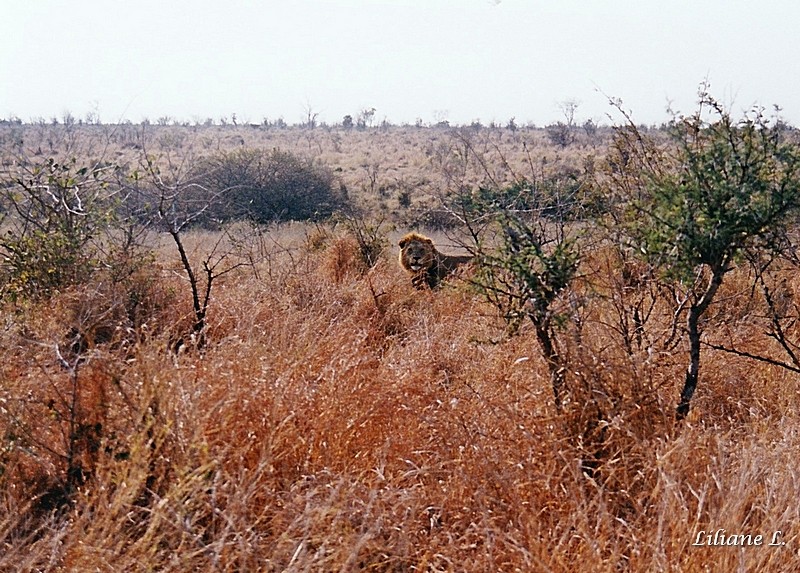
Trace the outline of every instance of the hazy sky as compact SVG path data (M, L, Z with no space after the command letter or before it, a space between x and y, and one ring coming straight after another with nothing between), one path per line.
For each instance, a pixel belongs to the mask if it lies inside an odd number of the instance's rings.
M544 124L564 118L558 103L573 99L580 103L575 119L607 122L607 95L621 98L640 123L664 122L669 101L680 111L691 112L699 83L708 77L715 96L739 110L755 104L781 104L786 119L800 126L800 3L795 0L417 0L372 1L320 0L0 0L0 117L47 118L98 113L103 122L154 120L163 116L190 121L236 116L242 123L282 117L289 123L301 122L309 108L330 124L374 106L376 120L467 123L473 120Z

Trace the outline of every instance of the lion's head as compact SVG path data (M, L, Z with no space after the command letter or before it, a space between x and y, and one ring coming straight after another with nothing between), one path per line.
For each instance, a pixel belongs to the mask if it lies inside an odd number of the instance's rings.
M416 233L409 233L403 237L399 242L400 250L399 258L400 264L404 269L411 273L418 273L422 271L426 271L436 264L436 250L433 241L429 238Z
M467 255L445 255L436 249L431 239L417 233L408 233L399 242L400 249L399 260L401 267L412 275L412 284L416 289L436 288L446 277L460 266L471 261L473 256Z

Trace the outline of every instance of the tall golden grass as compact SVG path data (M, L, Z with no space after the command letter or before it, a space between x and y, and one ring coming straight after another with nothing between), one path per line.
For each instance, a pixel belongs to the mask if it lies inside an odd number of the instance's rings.
M215 285L208 315L207 346L174 354L172 341L192 322L189 295L168 249L124 286L99 279L24 308L5 308L2 313L0 383L0 571L800 571L799 396L796 378L773 366L707 350L692 414L679 426L672 421L685 361L684 346L660 350L671 318L663 294L654 293L656 309L634 345L624 337L624 314L647 287L623 282L619 260L599 246L586 257L572 318L560 335L570 366L571 401L561 414L555 410L546 366L531 331L508 337L492 309L465 284L454 282L435 292L415 292L390 253L369 271L359 264L355 241L332 232L308 241L276 229L271 256L221 277ZM740 302L749 277L735 270L711 320L752 312ZM693 546L700 531L713 534L722 528L726 535L763 535L762 546ZM756 327L738 320L724 334L755 351L767 346ZM79 348L70 348L76 329L84 332ZM130 314L132 292L144 301ZM785 545L768 546L776 530ZM69 466L81 469L80 479L66 475Z

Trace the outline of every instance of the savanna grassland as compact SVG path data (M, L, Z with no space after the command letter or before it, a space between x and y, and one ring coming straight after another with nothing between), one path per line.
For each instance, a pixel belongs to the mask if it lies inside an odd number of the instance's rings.
M481 261L495 261L481 250L500 248L501 236L476 246L447 198L477 187L500 189L522 180L566 184L595 212L603 209L602 185L616 176L611 129L575 130L562 147L544 129L310 128L53 125L1 125L4 251L0 378L0 571L800 571L800 400L797 353L800 283L795 262L784 242L779 255L748 258L750 250L726 261L725 278L702 317L702 369L688 416L674 415L691 350L685 327L692 288L714 274L698 266L696 278L668 280L614 239L621 226L571 214L565 229L581 247L566 288L551 289L543 327L536 300L522 300L514 322L478 267L466 270L435 291L415 289L397 262L397 239L408 229L428 231L443 252L473 250ZM195 224L216 195L190 195L206 181L190 171L207 156L245 149L285 150L325 169L345 213L318 220ZM51 220L65 213L66 225L53 230L33 214L37 196ZM706 537L721 531L744 543L748 546L710 546ZM89 219L91 204L99 207L90 231L75 234ZM551 337L556 354L543 353L541 329ZM560 403L553 399L555 379L563 383ZM550 216L543 233L562 223Z

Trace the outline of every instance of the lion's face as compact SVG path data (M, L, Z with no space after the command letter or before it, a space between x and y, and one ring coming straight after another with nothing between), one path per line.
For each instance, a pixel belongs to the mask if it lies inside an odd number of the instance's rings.
M434 264L435 258L435 248L432 240L426 237L412 235L405 237L398 243L401 248L400 257L401 265L408 271L415 273L421 270L430 268Z

